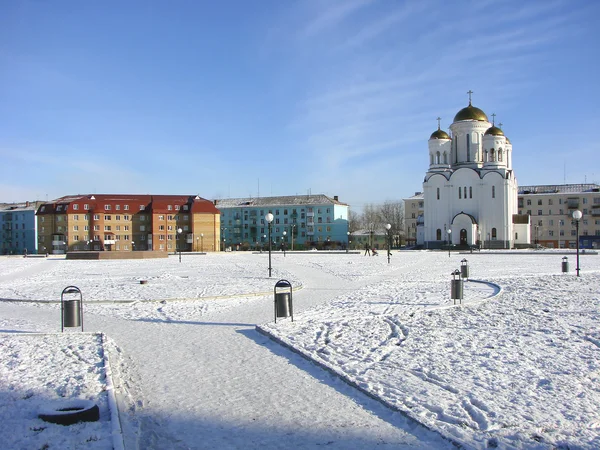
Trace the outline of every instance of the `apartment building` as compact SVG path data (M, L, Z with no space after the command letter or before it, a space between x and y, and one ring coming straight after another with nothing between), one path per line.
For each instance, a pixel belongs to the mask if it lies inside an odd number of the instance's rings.
M38 252L37 241L37 224L35 216L35 212L42 202L38 201L28 202L18 203L0 204L0 254L6 255L13 254L35 254Z
M417 244L417 238L418 224L423 224L424 204L424 196L422 192L415 192L415 194L409 198L403 199L404 203L405 218L404 216L405 226L406 246L413 246Z
M143 251L147 250L173 252L178 251L219 251L220 214L212 202L198 196L172 195L146 195L94 194L66 196L41 205L37 210L38 248L42 251L55 254L70 251Z
M575 210L582 211L582 217L579 223L579 240L581 248L600 248L600 185L594 184L564 184L560 185L546 185L520 186L518 193L518 204L519 214L525 214L531 216L531 243L551 248L577 248L577 227L572 215Z
M278 247L284 242L288 249L325 248L345 248L348 242L348 205L339 201L338 196L331 198L325 195L309 195L224 199L213 201L221 213L221 246L225 249L250 249L261 248L268 243L268 226L265 217L270 212L274 217L271 227L272 242Z

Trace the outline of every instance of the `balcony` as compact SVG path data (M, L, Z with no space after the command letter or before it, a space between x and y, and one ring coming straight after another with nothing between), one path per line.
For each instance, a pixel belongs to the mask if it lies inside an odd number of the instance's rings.
M578 198L568 198L567 201L567 205L569 209L575 209L579 208L579 203L580 203Z
M594 216L600 216L600 207L596 207L596 208L591 209L591 215Z

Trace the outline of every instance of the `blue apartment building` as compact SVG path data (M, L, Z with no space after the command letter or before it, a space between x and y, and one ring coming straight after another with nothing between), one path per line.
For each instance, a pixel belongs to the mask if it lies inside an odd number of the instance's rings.
M238 250L261 249L268 245L268 224L265 217L268 213L274 214L271 225L271 241L275 248L280 248L283 243L288 250L316 249L336 249L345 248L348 244L348 205L339 201L338 196L331 197L321 195L308 195L223 199L213 201L220 212L221 250Z
M35 214L37 209L43 202L23 202L25 203L0 204L0 254L5 255L26 254L24 253L34 254L38 253L37 232L37 222ZM42 254L42 249L38 251Z

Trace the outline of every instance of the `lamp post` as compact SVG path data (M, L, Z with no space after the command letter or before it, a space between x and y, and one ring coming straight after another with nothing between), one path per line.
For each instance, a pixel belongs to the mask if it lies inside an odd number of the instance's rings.
M204 237L203 233L200 234L201 242L201 252L203 252L203 235Z
M452 243L451 236L452 230L450 229L447 230L448 236L448 255L450 258L450 251Z
M268 238L269 244L268 248L269 254L269 266L268 268L269 272L269 276L270 278L272 274L271 259L271 252L272 248L271 237L271 224L273 220L274 217L272 213L268 213L267 215L266 213L265 220L267 221L268 225Z
M132 251L136 250L135 249L135 242L133 241L131 242L132 246Z
M294 224L292 224L291 227L291 251L293 251L294 235L294 230L296 225Z
M350 239L350 233L348 230L347 235L347 240L346 253L350 252L349 251Z
M199 238L197 235L196 240L196 244L195 251L197 252L199 247L198 244Z
M177 229L176 242L176 250L178 246L179 248L179 261L181 264L181 246L177 244L179 244L179 238L183 230L181 229L183 228L179 228Z
M576 245L577 251L576 268L576 272L578 277L580 276L579 255L579 224L580 220L582 217L582 213L580 210L577 210L573 211L572 216L575 221L576 229L576 240L577 238Z
M285 240L287 233L286 231L283 231L282 242L282 249L284 254L284 258L286 255L286 244Z
M387 251L388 265L390 262L390 257L391 253L390 246L390 237L391 223L390 225L389 223L385 225L385 227L387 231Z
M537 248L538 242L538 232L539 226L537 225L534 226L535 230L535 245Z

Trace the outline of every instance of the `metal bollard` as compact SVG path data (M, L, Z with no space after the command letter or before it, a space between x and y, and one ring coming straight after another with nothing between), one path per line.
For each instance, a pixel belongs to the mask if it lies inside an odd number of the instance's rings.
M469 277L469 272L468 261L465 259L464 258L461 262L461 278L466 279L470 278Z
M463 294L463 281L460 277L461 273L459 270L455 270L452 274L453 278L451 281L451 299L453 299L456 305L456 300L460 300L461 305L462 304Z
M562 259L562 272L564 273L568 273L569 271L569 266L568 257L566 256L565 255Z
M277 317L290 317L293 323L293 313L292 290L292 286L290 282L286 280L280 280L275 284L274 291L274 300L275 322L277 321ZM278 292L278 288L281 289L287 289L287 292Z
M81 327L81 331L83 331L83 315L82 308L83 310L82 294L79 288L75 286L68 286L61 292L61 332L64 332L64 327ZM64 299L65 294L79 294L79 299Z

